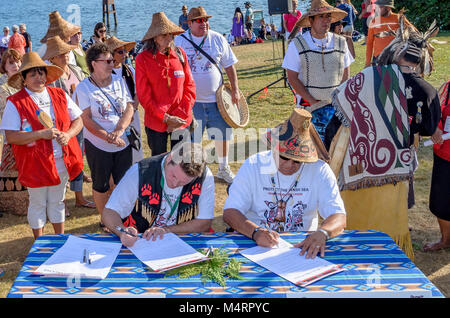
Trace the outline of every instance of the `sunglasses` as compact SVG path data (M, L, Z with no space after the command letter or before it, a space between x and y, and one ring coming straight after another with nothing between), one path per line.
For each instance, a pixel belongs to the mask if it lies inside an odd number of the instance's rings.
M113 61L113 59L107 59L109 60L103 59L99 59L94 61L99 61L106 62L108 65L112 63Z
M103 29L104 30L98 30L99 33L105 33L107 31Z
M121 50L116 50L115 53L121 54L125 54L126 52L127 51L123 49Z
M193 19L194 22L200 23L204 23L208 22L208 18L196 18L198 19Z

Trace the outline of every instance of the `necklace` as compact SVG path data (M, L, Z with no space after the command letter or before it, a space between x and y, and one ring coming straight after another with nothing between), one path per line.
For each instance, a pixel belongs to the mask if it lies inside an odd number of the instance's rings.
M276 202L277 212L276 216L274 220L278 222L279 230L284 231L284 226L280 224L286 222L286 216L285 212L288 201L293 197L291 192L297 185L303 170L304 164L301 165L300 171L286 193L282 196L282 191L281 184L279 178L279 173L277 170L277 179L280 190L279 198L276 189L276 187L274 175L271 176L271 180L274 190L275 198Z
M208 30L206 34L203 38L201 42L198 46L198 47L202 48L205 42L205 41L208 36ZM198 60L202 59L202 57L199 53L199 51L197 51L194 47L194 51L196 55L196 59ZM191 34L191 31L190 28L188 32L190 40L193 42L194 42Z
M315 41L310 31L310 35L311 39L315 45L321 49L321 52L322 66L324 73L326 70L325 71L324 56L324 50L328 45L329 40L328 35L327 33L326 36L326 40L325 45L323 42L321 38L320 44Z

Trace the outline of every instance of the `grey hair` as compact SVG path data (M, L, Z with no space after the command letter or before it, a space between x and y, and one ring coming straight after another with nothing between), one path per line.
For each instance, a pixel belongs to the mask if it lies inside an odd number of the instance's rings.
M14 32L18 32L19 30L19 26L15 25L12 26L12 31Z

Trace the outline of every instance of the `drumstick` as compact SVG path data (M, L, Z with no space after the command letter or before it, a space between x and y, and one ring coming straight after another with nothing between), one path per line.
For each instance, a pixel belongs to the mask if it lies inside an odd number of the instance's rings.
M53 128L54 126L52 118L46 113L40 109L36 111L36 114L41 124L47 128Z

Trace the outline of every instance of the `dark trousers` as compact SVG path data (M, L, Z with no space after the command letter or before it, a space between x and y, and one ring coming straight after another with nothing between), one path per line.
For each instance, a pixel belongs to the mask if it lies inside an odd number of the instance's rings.
M168 152L167 145L168 139L170 135L170 139L171 149L173 149L177 143L184 139L180 136L175 139L172 135L172 133L164 132L159 132L151 129L145 126L145 133L146 131L148 145L151 150L151 155L153 156Z

